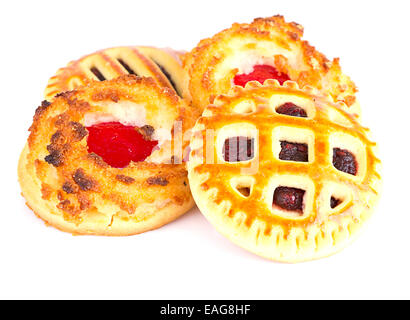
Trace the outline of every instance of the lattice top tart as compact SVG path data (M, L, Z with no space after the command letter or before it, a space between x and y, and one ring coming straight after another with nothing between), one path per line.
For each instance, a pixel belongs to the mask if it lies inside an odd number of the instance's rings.
M344 102L335 103L309 86L301 90L295 82L288 81L281 86L277 80L267 80L264 85L252 80L243 88L236 85L228 94L218 96L212 105L208 106L194 127L188 172L192 192L199 209L220 232L237 244L261 256L278 261L293 262L315 259L329 255L339 250L352 240L369 217L378 197L380 180L379 169L380 161L374 154L375 145L367 136L368 129L362 127L346 109Z
M312 86L331 98L333 102L342 101L344 110L352 114L360 114L360 108L355 95L357 90L355 84L342 71L339 64L339 59L329 60L306 41L302 40L303 32L303 27L295 22L287 23L281 15L268 18L258 18L249 24L233 24L231 28L222 31L210 38L202 40L184 59L184 68L186 72L185 85L186 96L190 97L194 105L203 109L219 94L226 94L233 85L244 86L247 81L254 80L262 82L267 79L276 79L281 83L290 80L296 81L300 87L307 85Z

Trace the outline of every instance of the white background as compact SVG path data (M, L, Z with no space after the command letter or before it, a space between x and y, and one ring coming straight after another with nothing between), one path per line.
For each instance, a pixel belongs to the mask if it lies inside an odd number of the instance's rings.
M175 1L73 1L2 1L0 7L0 36L1 147L0 298L109 298L162 299L199 298L230 299L341 298L410 298L410 194L409 190L410 68L408 1L328 1L273 1ZM371 222L361 237L343 252L323 260L293 265L274 263L255 256L237 247L217 233L196 209L161 229L132 237L114 238L70 235L45 226L25 205L17 180L17 159L26 139L34 111L39 104L48 78L69 61L102 48L120 45L149 45L190 50L200 39L210 36L236 22L250 22L254 17L269 16L279 13L304 25L306 39L329 57L341 57L342 66L359 87L365 125L372 129L374 139L380 144L380 155L384 164L384 192Z

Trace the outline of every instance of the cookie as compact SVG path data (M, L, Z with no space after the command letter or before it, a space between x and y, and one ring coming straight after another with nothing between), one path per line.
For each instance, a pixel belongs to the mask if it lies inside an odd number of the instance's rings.
M159 86L154 79L125 75L114 80L92 81L71 91L58 94L51 102L45 101L36 110L30 130L28 142L21 155L18 168L19 183L28 206L41 218L54 227L75 234L87 234L119 236L136 234L157 228L175 219L189 210L194 204L190 191L184 159L184 152L189 142L184 140L197 117L192 110L172 89Z
M347 110L343 102L335 103L311 87L300 89L295 82L287 81L282 85L276 80L266 80L264 86L255 81L248 82L244 88L237 86L232 88L228 94L218 96L197 121L192 134L190 160L188 164L188 176L195 201L200 210L219 232L238 245L265 258L283 262L299 262L328 256L342 249L355 238L369 218L378 199L381 180L379 172L380 161L375 155L376 144L368 139L368 129L362 127Z
M72 90L79 86L87 84L90 80L101 81L113 79L119 76L124 75L131 74L143 77L152 77L157 84L161 86L173 89L177 94L182 95L182 86L183 72L181 64L181 58L183 53L169 49L162 49L153 47L141 46L129 46L127 47L117 47L101 50L83 57L75 61L70 62L67 66L58 70L57 74L50 79L45 90L45 99L50 101L57 93Z
M318 89L323 95L328 95L333 102L344 101L343 108L348 112L355 115L360 115L360 108L356 98L356 86L342 71L339 63L339 59L329 60L306 41L302 40L303 32L303 27L295 22L287 23L281 15L268 18L258 18L248 24L233 24L231 28L222 31L210 38L202 40L195 48L184 57L184 64L185 76L184 85L185 95L190 98L194 105L202 110L219 94L226 94L233 85L243 86L249 81L254 80L262 83L267 79L276 79L282 84L286 81L291 80L297 82L301 88L308 85Z

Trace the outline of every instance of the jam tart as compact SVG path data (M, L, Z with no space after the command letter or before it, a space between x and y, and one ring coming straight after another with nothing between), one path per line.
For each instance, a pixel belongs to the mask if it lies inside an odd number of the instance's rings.
M91 80L100 81L109 80L117 77L123 75L131 74L143 77L152 77L158 85L170 88L174 90L181 96L182 92L182 84L183 72L181 64L181 58L183 53L169 49L162 49L153 47L141 46L128 46L124 47L116 47L98 51L71 62L65 67L58 70L56 75L50 79L45 90L45 99L49 101L58 93L71 90L87 83Z
M175 219L193 207L194 203L190 191L182 151L190 143L176 137L188 132L194 124L197 117L188 105L169 88L159 86L154 79L125 75L113 80L93 81L84 86L59 94L50 102L45 101L36 109L27 144L20 157L18 171L19 181L28 206L41 218L56 228L76 234L110 235L114 236L135 234L157 228ZM176 149L174 141L181 141L181 148Z
M188 175L193 196L200 210L219 232L241 247L266 258L283 262L299 262L328 256L340 250L353 240L370 216L377 200L381 181L379 173L380 161L375 155L375 144L367 137L368 129L363 127L346 111L346 105L342 102L335 103L310 86L300 89L296 82L288 81L282 85L276 80L266 80L263 86L257 81L248 82L245 87L235 86L225 95L219 95L205 110L202 117L198 119L192 134L190 160L188 164Z
M333 102L344 101L343 109L352 114L359 115L360 108L356 98L356 87L349 77L342 73L339 63L339 59L329 60L306 41L302 40L303 32L303 27L295 22L287 23L282 16L275 16L268 18L258 18L249 24L233 24L231 28L222 31L210 38L202 40L193 50L185 55L184 60L185 77L184 82L185 95L190 98L195 106L204 109L217 95L227 93L233 85L243 86L249 81L254 80L262 83L267 79L275 79L282 83L289 80L295 81L302 87L309 85L330 96Z

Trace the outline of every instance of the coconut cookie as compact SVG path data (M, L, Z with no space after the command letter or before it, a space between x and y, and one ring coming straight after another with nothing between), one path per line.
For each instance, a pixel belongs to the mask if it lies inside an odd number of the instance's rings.
M189 53L184 58L186 96L190 97L196 107L203 109L219 94L226 94L233 85L243 86L249 81L254 80L262 83L267 79L276 79L282 84L288 80L296 81L300 87L308 85L316 88L326 95L330 95L333 102L343 101L345 110L352 114L359 114L360 109L355 97L356 87L349 77L342 73L338 59L330 61L307 42L302 40L303 32L303 27L293 22L288 24L281 15L268 18L258 18L249 24L233 24L231 28L224 30L210 38L203 40Z
M157 228L175 219L190 209L194 204L189 188L184 160L184 150L188 143L184 141L184 137L192 127L196 118L189 106L170 89L161 87L151 78L143 78L130 75L101 82L92 82L85 86L57 95L51 103L46 101L36 110L27 144L20 157L18 173L23 195L28 205L37 215L56 228L77 234L116 235L131 235Z
M182 92L182 88L183 70L181 64L182 53L169 49L162 49L153 47L135 46L127 47L116 47L98 51L71 62L65 67L58 70L57 74L50 79L45 92L45 99L49 101L58 93L71 90L87 83L91 80L100 81L109 80L122 75L131 74L143 77L152 77L158 85L173 89L181 96Z
M221 233L238 245L263 257L282 262L297 262L325 257L340 250L353 240L370 216L377 200L381 178L378 172L380 163L374 152L375 144L367 138L368 129L364 128L347 112L343 102L334 103L308 86L301 90L295 82L288 81L281 86L277 80L267 80L263 86L254 80L243 87L235 86L228 95L221 95L216 98L213 105L207 107L193 129L188 175L193 196L200 210Z

